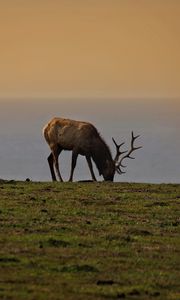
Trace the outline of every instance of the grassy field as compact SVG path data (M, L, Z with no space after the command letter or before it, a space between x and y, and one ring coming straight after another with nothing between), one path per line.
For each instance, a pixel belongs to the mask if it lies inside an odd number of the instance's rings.
M42 183L7 181L0 181L0 299L34 300L55 299L75 300L96 299L180 299L180 212L179 208L180 198L180 185L161 185L118 183Z

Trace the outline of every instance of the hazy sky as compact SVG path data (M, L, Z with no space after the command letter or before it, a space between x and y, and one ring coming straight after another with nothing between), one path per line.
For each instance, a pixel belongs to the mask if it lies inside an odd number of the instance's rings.
M180 0L52 0L0 0L0 98L7 97L33 96L60 97L68 96L73 97L85 96L90 97L104 96L127 97L180 97Z

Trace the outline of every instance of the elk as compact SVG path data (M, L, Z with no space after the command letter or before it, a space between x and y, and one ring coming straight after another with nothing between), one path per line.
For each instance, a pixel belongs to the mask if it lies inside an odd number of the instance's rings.
M85 156L88 164L93 181L97 181L93 170L92 161L93 160L99 172L100 177L102 175L105 181L113 181L115 173L121 174L126 173L121 169L125 167L122 163L125 158L134 159L131 155L134 151L141 148L141 146L135 147L134 144L135 140L140 136L134 136L134 133L132 131L131 146L130 151L122 151L121 148L125 143L117 144L114 138L112 138L116 148L116 154L114 160L112 157L111 152L109 148L94 126L91 123L61 118L53 118L43 129L43 133L46 141L50 148L51 152L48 158L48 161L53 181L56 181L55 169L60 182L64 181L63 180L59 168L58 158L62 150L68 150L72 151L71 171L69 181L73 181L73 175L76 164L77 158L79 154Z

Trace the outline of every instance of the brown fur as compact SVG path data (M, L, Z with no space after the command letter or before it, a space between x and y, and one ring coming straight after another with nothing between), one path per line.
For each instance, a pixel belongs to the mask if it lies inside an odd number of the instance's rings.
M101 137L97 130L91 123L60 118L53 118L43 129L44 136L51 150L51 153L48 159L52 177L53 180L56 180L54 169L55 165L56 172L60 180L63 181L59 170L58 157L62 150L68 150L72 151L72 157L71 174L69 180L72 181L74 169L76 165L76 161L79 154L85 156L89 166L91 174L93 180L96 180L93 170L92 166L91 157L99 170L99 174L103 176L105 180L113 180L115 172L115 164L112 158L111 152L108 147L104 141Z

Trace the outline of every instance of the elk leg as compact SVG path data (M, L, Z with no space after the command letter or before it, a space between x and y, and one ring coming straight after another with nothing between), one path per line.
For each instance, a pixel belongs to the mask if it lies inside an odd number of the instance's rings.
M47 160L48 160L49 165L51 173L52 179L54 181L56 181L56 178L54 170L53 162L54 162L53 158L53 154L51 153L48 158Z
M72 182L73 180L73 175L77 160L78 154L75 150L74 152L73 150L72 155L71 170L69 181Z
M97 181L93 170L92 162L90 156L86 156L86 158L90 171L93 181Z
M61 153L62 149L60 148L56 148L55 150L54 148L52 152L53 154L54 163L57 175L60 181L63 182L63 181L62 177L60 173L59 166L58 158L60 153Z

